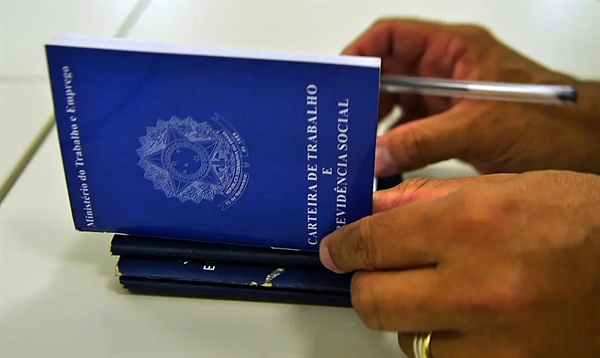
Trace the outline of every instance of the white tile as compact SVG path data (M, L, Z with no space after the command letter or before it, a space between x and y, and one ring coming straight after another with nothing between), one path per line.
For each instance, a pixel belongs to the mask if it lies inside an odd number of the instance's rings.
M0 34L1 76L21 76L26 75L47 76L45 61L44 44L52 40L54 36L64 32L74 32L98 35L114 35L117 30L134 6L135 1L100 1L96 0L78 1L60 1L56 0L38 1L19 0L15 1L4 0L0 1Z
M600 78L600 3L596 1L535 2L531 1L513 2L482 1L476 2L448 1L444 2L416 1L366 1L362 2L318 1L293 2L281 1L160 1L154 0L129 37L162 41L190 42L210 46L229 46L332 54L339 53L343 48L376 19L382 17L419 17L438 20L477 23L487 26L502 40L538 61L559 70L580 76Z
M44 123L50 117L52 110L51 94L49 84L44 82L36 83L0 83L0 178L1 182L16 163L42 127Z

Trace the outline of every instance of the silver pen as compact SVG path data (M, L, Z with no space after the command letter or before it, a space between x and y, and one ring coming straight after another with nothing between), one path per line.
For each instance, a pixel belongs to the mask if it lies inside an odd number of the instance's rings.
M542 85L476 81L465 81L422 77L387 75L382 75L380 79L380 87L382 91L397 93L408 93L469 99L492 100L546 104L572 104L577 102L577 90L571 86L555 85Z

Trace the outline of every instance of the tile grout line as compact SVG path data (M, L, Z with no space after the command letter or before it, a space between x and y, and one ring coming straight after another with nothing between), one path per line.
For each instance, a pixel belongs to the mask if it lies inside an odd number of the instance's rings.
M0 203L1 203L29 163L44 141L54 126L54 117L50 116L46 121L41 129L25 151L17 163L8 174L0 186Z
M138 0L134 6L134 7L122 24L116 32L115 37L126 37L137 23L140 19L143 14L150 4L151 0Z
M41 146L44 141L48 136L50 132L54 127L55 123L55 119L52 114L46 121L41 129L25 151L0 185L0 205ZM139 20L150 4L151 0L138 0L130 12L117 31L114 37L126 37ZM9 79L22 79L27 78L29 82L39 80L40 76L5 76Z

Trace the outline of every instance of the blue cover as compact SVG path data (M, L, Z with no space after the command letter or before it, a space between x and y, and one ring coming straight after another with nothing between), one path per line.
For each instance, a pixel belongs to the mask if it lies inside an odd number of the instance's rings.
M118 280L122 286L133 294L154 295L173 296L194 297L210 299L264 302L326 306L350 308L352 307L350 295L322 291L318 292L271 289L265 290L252 287L237 287L233 288L226 285L219 285L203 283L165 280L147 279L133 277L121 276Z
M259 266L237 265L228 265L208 262L186 261L173 261L125 257L120 257L117 266L118 275L121 276L154 279L207 283L243 287L255 287L265 289L281 289L311 291L323 291L349 294L352 274L336 274L324 268L320 269L264 267Z
M59 138L74 223L78 230L116 233L264 247L280 247L317 252L320 239L341 225L371 214L380 70L378 66L326 63L210 55L175 54L166 52L49 45L46 51Z
M268 249L234 245L225 245L184 240L177 240L161 238L153 238L115 234L111 241L111 255L144 258L153 258L165 260L179 260L212 261L226 264L279 267L323 268L317 253L292 250Z

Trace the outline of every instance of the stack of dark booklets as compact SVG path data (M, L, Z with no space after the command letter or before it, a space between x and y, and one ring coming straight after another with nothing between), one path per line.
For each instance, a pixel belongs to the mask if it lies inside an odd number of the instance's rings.
M185 44L166 44L65 34L46 48L58 136L74 224L79 231L112 233L111 254L118 257L115 271L122 286L133 293L350 307L350 274L339 275L326 270L318 260L319 243L328 233L371 214L378 107L380 64L379 58L278 53L248 50L204 48Z

